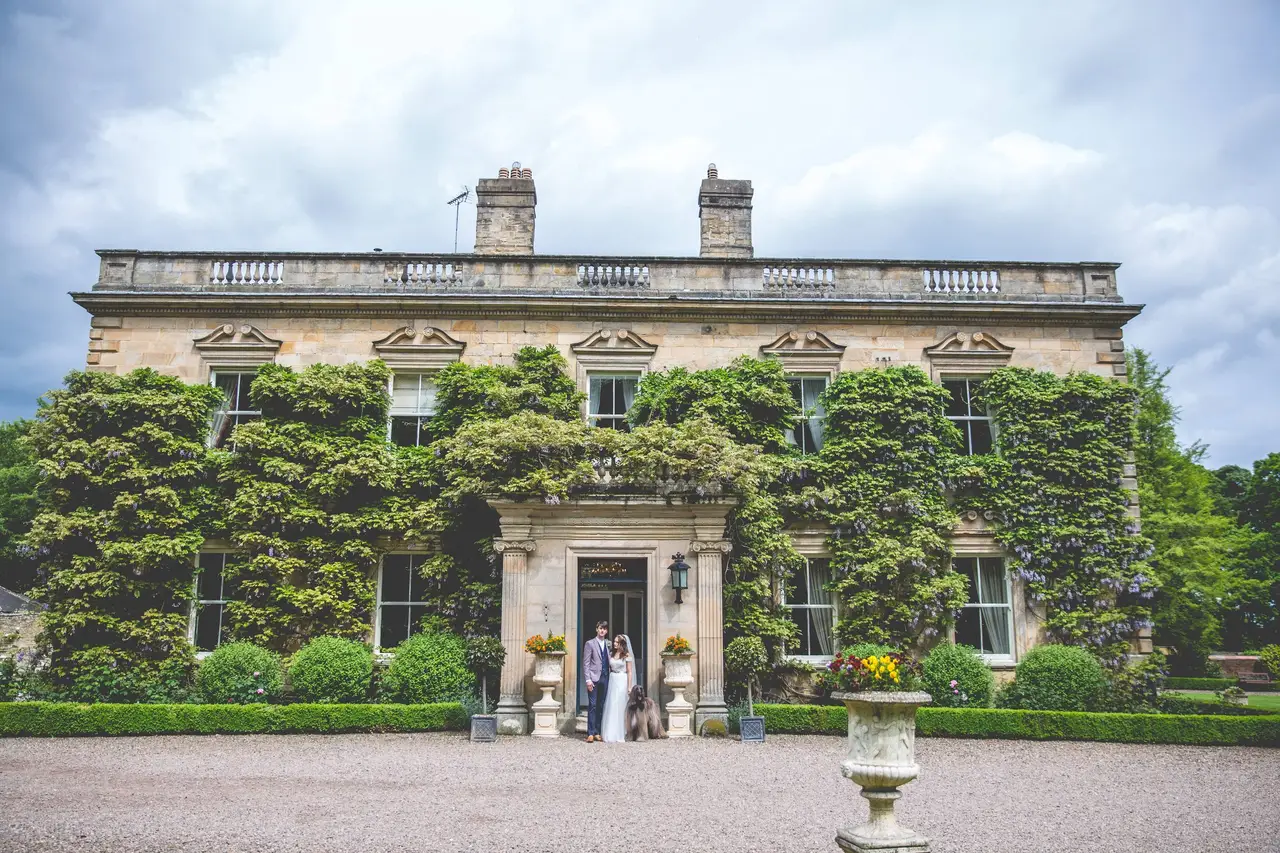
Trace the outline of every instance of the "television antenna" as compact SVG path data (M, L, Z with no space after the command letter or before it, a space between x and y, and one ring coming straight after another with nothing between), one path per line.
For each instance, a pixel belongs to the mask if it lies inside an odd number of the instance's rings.
M463 203L469 203L470 191L468 187L464 185L463 191L446 203L455 207L455 224L454 253L457 254L458 234L459 228L460 208Z

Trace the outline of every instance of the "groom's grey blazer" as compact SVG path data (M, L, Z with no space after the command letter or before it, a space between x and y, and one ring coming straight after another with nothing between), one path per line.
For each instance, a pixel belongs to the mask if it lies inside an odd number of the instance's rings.
M583 653L583 672L586 680L596 685L600 685L606 668L602 652L599 638L594 636L585 643Z

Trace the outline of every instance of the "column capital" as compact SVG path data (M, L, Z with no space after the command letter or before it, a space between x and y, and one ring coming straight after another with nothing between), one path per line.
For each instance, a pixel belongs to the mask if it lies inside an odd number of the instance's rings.
M696 540L691 542L690 548L690 552L695 554L707 552L716 552L722 554L729 554L732 549L732 543L728 540Z
M536 541L531 539L494 539L493 544L494 550L501 555L510 552L532 553L536 548Z

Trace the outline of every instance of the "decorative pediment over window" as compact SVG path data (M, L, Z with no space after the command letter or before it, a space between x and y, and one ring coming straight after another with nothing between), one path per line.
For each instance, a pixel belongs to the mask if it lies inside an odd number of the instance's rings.
M252 325L227 323L218 327L211 332L195 339L194 345L206 362L219 366L255 366L274 361L282 342L271 338Z
M440 329L427 326L405 326L372 344L377 355L391 367L407 368L438 369L460 360L466 344L452 338Z
M796 330L784 334L771 343L760 348L762 356L775 358L782 362L785 370L789 373L817 372L834 374L837 370L846 347L835 343L823 333L815 330L803 331Z
M957 332L924 349L924 354L929 361L935 379L946 373L980 374L990 372L1009 363L1015 348L1005 345L988 332Z
M596 331L584 340L571 346L579 364L595 369L604 368L643 369L652 359L658 347L649 343L633 331L627 330L606 330Z

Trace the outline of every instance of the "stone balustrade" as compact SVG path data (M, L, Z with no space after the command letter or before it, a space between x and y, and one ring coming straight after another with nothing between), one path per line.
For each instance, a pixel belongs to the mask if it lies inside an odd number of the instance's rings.
M415 255L381 252L359 253L268 253L153 252L102 250L100 274L93 291L188 293L334 294L339 295L427 293L437 290L453 293L554 295L583 293L627 297L807 299L1052 302L1121 302L1116 286L1116 264L865 260L807 260L752 258L608 258L544 255L503 256L464 254Z

